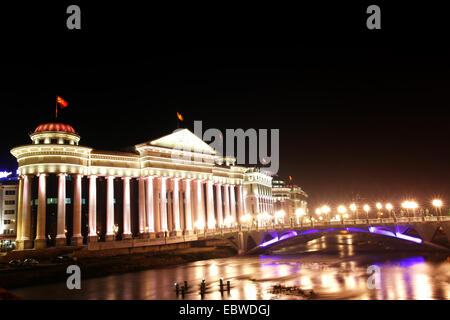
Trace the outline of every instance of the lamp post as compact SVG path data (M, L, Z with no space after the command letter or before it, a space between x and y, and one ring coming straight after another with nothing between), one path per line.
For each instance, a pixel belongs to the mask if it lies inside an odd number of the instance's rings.
M325 205L324 204L321 208L321 212L325 213L327 217L328 222L329 220L329 213L331 210L329 206Z
M391 211L393 208L392 204L391 203L387 203L385 206L388 211L389 215L389 218L391 218Z
M377 214L378 218L380 218L380 215L384 215L383 214L381 211L382 207L383 207L381 203L379 202L377 202L376 205L377 211L378 209Z
M367 204L366 203L363 207L363 210L366 212L367 220L369 220L369 216L370 206Z
M410 204L410 208L412 209L413 213L413 217L415 217L415 209L418 208L418 204L414 201L411 201Z
M351 203L349 207L350 209L353 213L353 217L354 219L358 219L357 212L357 207L355 203Z
M347 211L346 207L342 205L338 206L337 210L340 216L341 218L342 216L342 223L344 223L344 215Z
M441 208L443 204L442 200L438 199L434 199L432 202L432 205L435 207L436 215L442 215L441 210Z

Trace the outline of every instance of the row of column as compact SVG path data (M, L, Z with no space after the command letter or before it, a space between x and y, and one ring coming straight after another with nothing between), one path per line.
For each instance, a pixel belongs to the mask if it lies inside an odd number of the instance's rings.
M270 213L274 213L274 203L273 198L264 196L257 196L257 208L258 212Z
M145 235L171 231L178 235L183 230L188 233L194 229L214 229L218 227L229 227L238 222L239 217L244 215L246 211L242 185L215 184L209 180L187 179L150 176L139 178L139 201L138 205L139 217L139 233ZM17 249L32 248L31 231L31 184L29 175L23 175L19 182L19 200L17 230ZM38 177L38 202L36 234L34 248L44 248L47 242L45 226L46 222L46 174L40 173ZM58 247L66 244L66 201L66 173L59 173L58 180L57 222L56 243ZM71 241L74 245L82 245L81 223L82 201L81 183L82 175L74 174L73 214L73 235ZM88 235L89 241L97 241L97 175L89 175L89 230ZM106 241L112 240L114 236L114 176L106 176ZM123 228L122 239L132 238L131 225L130 177L122 177L123 183ZM217 189L214 200L213 186ZM206 184L206 192L203 192L203 184ZM180 194L183 198L181 202Z

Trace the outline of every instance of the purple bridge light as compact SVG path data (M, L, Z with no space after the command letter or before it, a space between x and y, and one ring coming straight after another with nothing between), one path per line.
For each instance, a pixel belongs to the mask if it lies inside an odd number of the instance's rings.
M280 241L285 240L297 236L322 232L343 231L360 232L373 233L387 236L409 241L421 244L423 241L422 239L401 233L399 229L394 233L394 232L382 229L381 227L369 227L368 230L363 229L359 228L331 228L322 230L318 229L314 229L303 231L304 232L290 231L279 237L277 236L270 240L264 242L259 245L259 247L266 247L270 245L274 244Z

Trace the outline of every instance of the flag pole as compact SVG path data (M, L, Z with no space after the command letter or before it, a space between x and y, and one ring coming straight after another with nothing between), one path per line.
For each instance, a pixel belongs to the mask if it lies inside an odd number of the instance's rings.
M56 102L55 117L55 121L57 119L58 111L58 102L56 97Z

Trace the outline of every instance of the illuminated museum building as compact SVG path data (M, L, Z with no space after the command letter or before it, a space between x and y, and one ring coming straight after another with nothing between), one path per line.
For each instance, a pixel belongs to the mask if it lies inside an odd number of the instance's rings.
M272 194L274 202L274 211L283 211L289 219L294 219L296 215L298 209L302 209L304 213L308 213L307 208L307 200L308 196L302 189L302 188L296 185L290 185L286 184L283 180L273 180L272 187Z
M39 125L30 136L32 144L15 147L10 151L18 160L19 186L16 249L33 248L43 248L48 246L79 245L89 242L120 240L134 238L150 238L177 237L195 232L235 226L246 217L274 211L271 184L272 178L256 169L235 165L235 158L223 158L217 155L215 150L187 129L181 129L164 137L136 145L135 152L102 151L79 145L80 137L70 125L57 123Z

